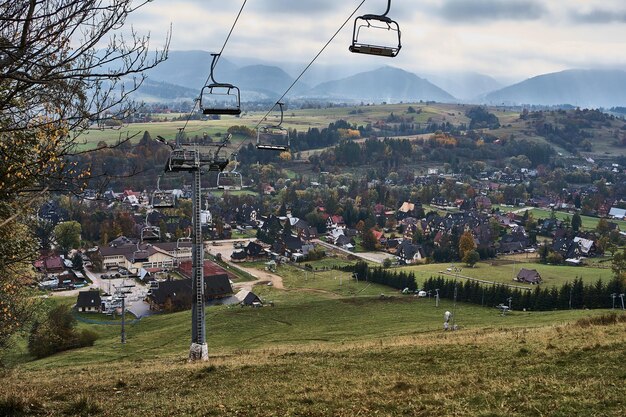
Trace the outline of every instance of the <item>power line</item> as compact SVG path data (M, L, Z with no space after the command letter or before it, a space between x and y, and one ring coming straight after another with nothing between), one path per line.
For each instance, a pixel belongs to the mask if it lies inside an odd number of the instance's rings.
M259 121L256 125L254 129L258 129L261 124L276 106L290 91L319 57L345 26L352 18L365 2L365 0L362 0L361 2L341 25L321 49L309 63L301 72L298 76L276 102ZM237 153L238 152L247 140L243 140L237 149Z
M206 79L203 86L208 84L211 78L212 73L214 68L217 64L229 40L240 17L247 2L247 0L244 0L242 5L235 19L225 40L220 51L212 65L209 74ZM194 100L194 104L181 130L184 131L188 124L196 109L199 100Z

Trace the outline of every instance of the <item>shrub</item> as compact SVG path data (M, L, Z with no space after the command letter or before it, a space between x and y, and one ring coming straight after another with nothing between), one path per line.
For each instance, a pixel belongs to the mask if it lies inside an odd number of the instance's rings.
M55 353L71 349L89 346L93 346L94 342L98 339L98 334L90 330L84 330L80 333L75 330L76 320L72 314L70 308L65 305L60 305L49 311L45 322L35 322L32 327L28 341L28 347L29 353L37 358L41 358L49 356Z
M95 415L99 414L102 410L99 404L92 400L86 396L80 396L78 399L70 403L68 407L65 411L65 414L70 415L86 416Z

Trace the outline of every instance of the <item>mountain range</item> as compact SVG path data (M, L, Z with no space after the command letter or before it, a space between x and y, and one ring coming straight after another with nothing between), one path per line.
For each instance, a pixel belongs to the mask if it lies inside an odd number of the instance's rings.
M307 99L354 102L384 102L415 101L462 102L478 104L533 105L572 105L582 107L609 107L626 105L626 72L619 70L570 70L537 76L510 86L504 86L489 75L467 72L462 72L418 75L396 67L359 68L360 72L350 67L336 65L310 71L295 84L287 95L287 99ZM204 51L170 51L168 60L147 72L148 79L137 93L137 99L152 102L193 100L207 80L211 66L211 55ZM293 83L301 65L266 62L237 64L233 61L221 58L216 67L214 78L217 82L226 82L237 86L241 91L242 101L275 100L283 94Z

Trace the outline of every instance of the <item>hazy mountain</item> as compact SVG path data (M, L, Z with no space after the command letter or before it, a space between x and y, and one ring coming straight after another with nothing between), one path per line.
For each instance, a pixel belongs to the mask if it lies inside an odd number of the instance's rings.
M133 96L135 100L147 102L167 102L190 101L195 99L198 95L198 90L164 82L154 81L148 77L143 83Z
M459 72L455 73L427 74L422 74L422 77L449 93L460 100L469 101L485 94L501 89L504 85L500 83L493 78L487 75L471 72Z
M488 94L484 98L484 102L495 104L505 103L510 104L534 104L549 105L568 104L583 107L608 107L626 105L626 72L618 70L567 70L560 72L537 76L516 84Z
M159 81L195 89L197 96L210 73L210 69L212 61L212 57L210 53L205 51L170 51L167 60L151 70L147 71L148 78L154 81ZM232 83L229 79L231 74L239 68L225 58L220 58L216 67L215 77L216 81L221 82Z
M431 100L443 102L455 101L454 97L428 81L413 74L397 68L387 66L372 71L364 72L339 80L322 83L311 90L307 95L326 98L339 99L396 102L402 101Z
M259 94L271 99L278 99L289 87L295 79L279 67L266 65L251 65L239 69L232 74L232 78L230 82L238 86L241 91L247 91ZM290 92L291 95L297 94L310 88L307 84L299 83Z

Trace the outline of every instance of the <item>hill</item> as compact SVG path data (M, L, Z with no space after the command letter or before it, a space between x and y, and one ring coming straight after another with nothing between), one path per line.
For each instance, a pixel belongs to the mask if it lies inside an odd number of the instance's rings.
M321 84L312 89L308 94L317 97L326 97L334 99L360 100L394 102L405 101L429 101L450 102L455 101L455 98L440 88L414 74L397 68L387 66L371 71L363 72L346 78Z
M194 90L196 96L208 77L212 61L212 57L210 53L205 51L169 51L167 60L156 67L151 69L146 73L149 79L154 82L163 82L189 88ZM217 81L224 82L228 82L229 75L239 68L225 58L220 58L216 70L215 77Z
M500 89L504 86L493 78L489 76L482 74L470 72L460 72L458 73L424 74L422 77L459 99L465 101L471 101L478 97Z
M580 107L612 107L626 104L626 72L618 70L568 70L565 71L537 76L516 84L488 94L484 98L484 102L495 104L522 104L555 105L569 104Z
M295 79L279 67L266 65L250 65L239 69L233 73L230 82L236 85L243 91L250 93L259 95L258 99L275 99L281 96ZM296 94L301 91L310 89L307 85L299 83L290 94ZM249 100L252 98L248 96L244 99Z
M95 346L20 365L4 378L5 388L0 396L0 415L101 415L122 416L146 411L155 416L188 415L268 416L273 415L347 416L360 415L451 415L461 413L468 416L501 415L521 416L540 415L585 416L601 409L605 415L618 415L624 404L622 393L624 373L618 369L626 350L626 326L622 316L597 316L598 312L572 311L538 313L512 312L503 317L495 310L458 304L462 330L444 334L440 328L444 310L453 308L445 299L438 310L430 299L365 297L334 299L315 293L290 291L272 308L250 309L214 307L207 311L210 363L187 364L189 312L155 316L129 326L127 345L119 345L119 326L88 325L102 334ZM597 318L575 320L592 315Z
M140 100L148 103L151 102L173 102L191 100L198 96L198 90L164 82L154 81L148 78L143 83L133 96L136 100Z

